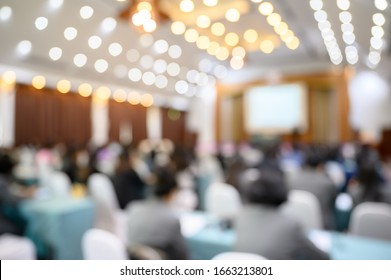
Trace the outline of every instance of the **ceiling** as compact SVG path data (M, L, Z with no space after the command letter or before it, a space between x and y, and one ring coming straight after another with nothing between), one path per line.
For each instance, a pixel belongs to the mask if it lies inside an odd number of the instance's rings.
M349 65L344 52L345 48L339 15L340 11L335 1L323 1L323 10L327 12L329 22L342 53L343 59L339 65L332 64L312 9L308 0L269 0L274 6L274 11L278 13L301 43L296 50L291 50L281 40L267 20L266 16L259 14L257 1L243 0L220 0L216 7L207 7L199 0L194 0L195 6L193 13L184 13L179 9L181 0L157 0L158 8L169 17L158 24L158 28L149 35L144 35L118 16L129 5L130 1L104 0L36 0L32 1L14 0L0 0L0 72L8 69L17 70L17 79L29 83L34 75L45 75L48 85L59 79L69 79L75 89L81 82L88 82L94 86L107 85L113 90L120 88L152 93L163 104L167 99L186 100L197 94L198 89L208 84L214 84L218 80L222 83L237 83L295 73L311 73L324 71ZM391 61L389 48L390 30L390 7L380 12L374 5L374 1L362 0L350 0L350 8L354 29L355 41L351 44L356 48L359 59L353 66L359 69L372 68L391 81ZM221 61L206 51L199 48L196 43L188 43L183 35L175 35L171 30L171 22L176 21L186 22L187 29L192 28L223 46L224 40L212 34L210 28L200 28L195 25L196 17L202 14L208 15L215 22L222 22L226 28L226 33L233 32L239 35L240 43L247 51L242 69L236 71L230 67L230 58ZM371 29L374 24L371 16L379 12L383 14L386 21L384 25L384 42L381 53L381 61L376 67L367 63L370 49ZM226 10L235 7L242 12L238 22L230 22L223 17ZM253 44L246 42L242 36L247 29L255 29L259 34L259 39ZM263 40L270 40L276 46L271 54L263 53L258 47ZM80 14L80 9L87 5L94 9L92 17L84 20ZM64 30L68 27L74 27L77 31L76 37L70 41L64 37ZM101 44L95 50L88 45L90 36L100 36ZM47 27L38 31L36 23L38 17L46 17ZM22 48L22 54L17 44L25 40L31 41L31 51ZM86 57L85 65L78 67L74 63L77 53L80 65ZM116 20L117 25L108 19L106 31L102 23L109 17ZM52 50L52 54L57 60L50 59L49 52L54 47L61 48L61 55L58 49ZM13 14L6 13L4 7L10 7ZM176 46L166 50L167 46Z

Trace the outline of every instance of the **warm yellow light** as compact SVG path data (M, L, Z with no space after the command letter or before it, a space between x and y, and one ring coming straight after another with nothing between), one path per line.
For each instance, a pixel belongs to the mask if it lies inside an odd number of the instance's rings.
M143 27L144 31L149 33L155 31L157 27L157 25L155 21L156 20L150 19L148 20L147 21L143 23Z
M129 92L128 97L128 102L133 105L136 105L140 103L141 97L139 93L135 91L131 91L133 92Z
M259 12L263 15L267 16L273 13L274 8L272 4L268 2L264 2L260 4L258 8Z
M182 34L186 31L186 27L184 23L180 21L176 21L171 24L171 30L173 34L178 35Z
M140 101L141 105L145 107L149 107L153 105L154 101L153 97L152 95L147 93L148 94L143 94Z
M193 11L194 9L194 3L190 0L182 0L180 4L180 10L186 13L189 13Z
M46 81L45 77L43 76L35 76L32 80L32 84L34 88L39 89L43 89L45 87Z
M92 86L90 84L86 83L83 83L79 85L78 90L79 94L84 97L87 97L91 95L93 90Z
M244 58L246 56L246 52L244 48L240 46L235 47L232 51L232 55L233 57L237 57Z
M196 42L199 36L198 32L194 29L189 29L186 31L184 36L186 41L190 43Z
M57 86L57 90L62 93L64 94L69 92L71 88L71 84L70 81L66 80L60 80L59 82L58 80Z
M244 64L244 62L242 58L238 57L232 57L230 61L230 64L231 68L236 69L234 70L238 70L242 68L243 68Z
M231 33L227 33L225 37L225 41L227 45L232 46L236 46L239 42L239 37L236 33L230 32Z
M210 39L208 37L203 35L204 36L200 36L197 40L196 43L197 47L204 50L208 48L210 44Z
M97 88L95 92L96 97L101 100L107 100L109 99L111 94L111 90L107 87L106 86L102 86L98 88Z
M235 22L239 21L240 17L240 14L238 10L233 8L229 9L228 9L225 14L225 18L229 21L231 22Z
M274 45L272 41L270 40L265 40L261 42L260 47L261 51L265 53L270 54L274 49Z
M215 23L211 26L211 30L212 34L214 34L216 36L222 36L225 32L225 28L224 24L220 23L221 22L217 22Z
M255 43L257 41L258 37L258 33L253 29L250 29L246 30L243 36L245 40L249 43Z
M280 24L278 24L278 25L274 27L275 32L280 35L284 34L288 29L288 25L284 22L280 22Z
M5 72L2 76L2 80L3 80L5 84L10 85L11 85L15 84L16 80L16 76L15 72L11 71L9 71Z
M209 45L209 47L207 49L208 54L212 55L216 55L216 53L217 49L221 46L216 42L211 42Z
M281 16L280 15L276 13L274 13L270 14L267 18L267 21L270 25L274 27L280 24L281 20Z
M229 50L225 47L219 47L216 51L216 57L217 59L222 61L227 59L229 56Z
M294 37L295 37L293 32L290 30L288 30L282 34L281 37L282 41L285 41L283 42L288 43L292 41Z
M203 28L208 28L210 26L211 22L210 18L206 15L199 15L201 16L197 17L196 23L198 27Z
M113 99L117 102L121 103L125 101L126 101L127 97L127 93L123 90L121 89L116 90L113 94Z
M151 11L152 9L152 7L150 3L148 2L142 1L144 2L140 2L137 6L137 9L138 11L145 10Z
M286 43L286 45L289 49L294 50L298 48L300 44L300 42L298 38L296 37L295 37L288 43Z
M203 0L204 5L211 7L216 6L218 4L218 0Z

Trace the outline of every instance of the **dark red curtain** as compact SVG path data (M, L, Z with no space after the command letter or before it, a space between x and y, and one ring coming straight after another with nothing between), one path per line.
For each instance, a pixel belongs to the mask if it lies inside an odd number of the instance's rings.
M42 144L63 142L69 145L86 145L91 137L91 99L83 97L77 94L71 93L64 94L60 93L55 90L47 89L37 90L30 86L24 85L18 85L16 89L15 120L15 145L26 144Z

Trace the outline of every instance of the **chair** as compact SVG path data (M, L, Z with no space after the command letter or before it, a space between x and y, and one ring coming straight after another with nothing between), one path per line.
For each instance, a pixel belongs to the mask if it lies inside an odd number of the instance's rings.
M387 204L383 203L371 202L365 202L358 205L353 209L349 226L349 231L351 234L373 238L382 239L391 241L391 206Z
M206 211L219 218L223 220L231 220L235 218L240 211L242 207L242 203L240 195L238 191L231 185L223 183L216 183L211 184L206 191L205 203L205 207Z
M321 210L320 203L316 197L316 196L311 193L306 191L296 190L291 190L288 196L288 200L285 204L281 206L281 210L283 214L299 221L303 226L306 230L315 229L322 229L323 227L322 213Z
M138 245L134 247L129 249L129 253L132 259L139 260L162 260L167 259L167 258L166 254L162 251L153 247L145 245Z
M71 181L66 173L59 171L54 171L49 175L48 182L48 187L50 191L51 194L55 197L70 197L71 195L71 189L72 185Z
M125 260L129 259L127 252L126 247L122 241L115 235L109 232L99 229L94 228L86 231L82 239L82 248L83 256L85 260Z
M95 203L96 207L95 227L101 229L111 232L116 235L124 242L126 242L126 219L125 212L120 209L119 205L114 189L114 187L110 179L106 175L98 173L90 175L87 181L87 185L92 198Z
M260 255L252 253L237 252L231 251L233 252L227 252L221 253L213 257L212 260L265 260L268 259Z

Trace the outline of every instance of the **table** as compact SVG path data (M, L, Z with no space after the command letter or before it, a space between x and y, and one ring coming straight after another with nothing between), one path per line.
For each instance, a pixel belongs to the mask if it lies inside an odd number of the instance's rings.
M391 242L384 241L361 237L335 232L321 231L317 230L308 232L308 237L320 248L327 252L333 260L391 260ZM204 228L195 233L185 236L186 242L192 259L211 259L216 255L223 252L232 251L236 236L234 230L230 229L223 229L215 223L207 223ZM199 212L196 217L199 217Z
M85 231L92 228L94 216L94 206L92 200L88 198L72 199L74 198L59 198L57 199L35 199L24 201L21 205L20 209L21 213L26 219L28 224L27 226L26 235L33 240L37 248L38 256L51 259L83 259L81 248L81 243L82 237Z

